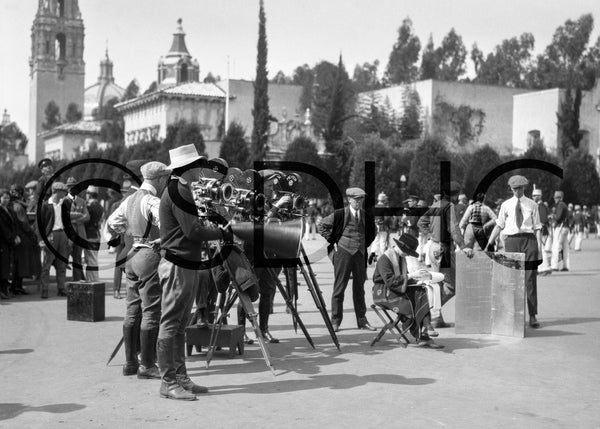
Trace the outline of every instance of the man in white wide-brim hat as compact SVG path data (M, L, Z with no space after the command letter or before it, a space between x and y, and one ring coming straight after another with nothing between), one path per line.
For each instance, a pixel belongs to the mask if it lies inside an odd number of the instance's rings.
M188 376L185 364L185 341L184 330L187 325L199 282L199 272L202 254L198 250L202 242L222 239L224 230L197 215L190 184L198 178L204 157L199 155L194 145L190 144L169 150L171 164L167 167L173 171L173 175L162 195L159 209L161 248L162 257L158 267L158 274L163 293L162 298L162 313L157 344L158 362L161 378L160 397L179 400L196 400L196 394L206 393L208 388L194 384Z

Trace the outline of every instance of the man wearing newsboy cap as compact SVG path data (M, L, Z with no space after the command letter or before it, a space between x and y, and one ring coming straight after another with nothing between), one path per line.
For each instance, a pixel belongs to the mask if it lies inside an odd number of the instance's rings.
M165 189L171 170L162 163L153 161L143 164L140 168L144 181L137 191L123 200L107 220L107 228L114 234L129 235L133 242L125 268L127 289L126 296L126 313L123 324L123 333L126 362L123 368L123 376L136 375L141 379L160 379L160 375L156 362L156 348L161 312L161 298L162 292L157 272L160 259L160 245L159 216L160 196ZM138 361L137 350L138 340L141 348L141 366Z
M334 268L334 286L332 296L332 323L335 331L339 331L343 316L343 309L344 293L351 274L353 278L352 286L354 307L358 329L375 330L369 323L366 317L366 307L364 295L364 285L366 278L366 250L375 238L373 234L367 237L365 228L366 216L363 206L364 198L366 194L362 189L354 187L345 190L349 205L336 211L323 219L317 226L320 234L329 242L328 255L332 261ZM335 213L340 221L335 222ZM374 233L375 227L370 230Z
M539 210L536 202L524 196L525 189L529 182L524 176L516 175L509 178L508 184L513 193L513 197L503 202L496 220L496 225L488 241L487 248L492 246L501 230L505 236L505 251L525 253L525 261L531 264L538 260L542 253L541 224L539 216ZM529 325L533 328L539 327L536 317L537 313L537 266L526 266L525 279L527 294L527 305L530 318Z

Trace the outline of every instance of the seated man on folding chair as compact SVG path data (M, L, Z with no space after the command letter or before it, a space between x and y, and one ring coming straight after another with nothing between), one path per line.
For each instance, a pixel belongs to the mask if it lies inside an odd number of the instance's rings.
M404 234L398 239L394 239L395 245L389 249L378 259L373 278L373 309L383 321L385 325L371 345L379 341L386 331L396 329L407 343L408 341L404 334L409 331L418 345L426 346L432 348L441 348L442 346L435 344L431 338L439 336L431 324L431 316L427 292L419 280L431 280L431 274L426 270L419 270L409 273L407 269L406 256L417 256L418 239L409 234ZM377 307L381 308L388 318L389 323L382 317ZM386 311L390 310L397 314L395 321ZM402 330L397 327L398 322L402 322Z

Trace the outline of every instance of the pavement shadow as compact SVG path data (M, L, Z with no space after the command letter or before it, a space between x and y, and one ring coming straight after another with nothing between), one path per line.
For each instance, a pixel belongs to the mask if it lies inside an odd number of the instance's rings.
M317 344L317 350L312 350L304 338L295 338L290 340L283 340L277 345L267 344L272 363L279 376L283 372L293 372L301 374L317 374L321 372L320 367L347 362L332 344L333 351L329 354L327 349L321 351L321 347ZM236 355L234 359L229 359L226 351L215 352L209 369L205 368L206 356L206 349L200 354L195 354L186 358L187 367L189 376L207 374L207 370L212 374L220 374L261 373L268 370L259 346L255 343L254 345L246 345L244 355ZM221 364L224 360L227 364Z
M0 403L0 421L5 420L12 419L26 412L38 412L61 413L68 413L80 410L86 407L85 405L72 403L52 404L40 406L31 406L20 403Z
M526 338L546 337L565 336L583 335L583 333L572 332L557 330L552 330L544 329L542 325L542 329L531 329L527 330L526 334Z
M600 322L600 318L588 317L570 317L572 318L556 319L542 322L542 328L549 326L554 326L571 325L576 324L589 323Z
M242 385L233 385L213 386L210 390L210 395L220 395L246 393L247 394L276 394L327 388L334 390L339 390L350 389L366 385L370 383L375 383L383 385L389 384L415 386L425 385L434 383L437 380L430 378L409 378L396 374L372 374L363 376L351 374L334 374L332 375L317 375L311 376L306 380L285 380L260 383L254 383Z
M34 349L14 349L10 350L0 350L0 354L24 354L34 352Z
M434 339L436 343L445 347L442 349L436 349L436 350L451 354L456 350L469 349L478 349L482 348L495 346L501 344L501 340L489 339L458 338L447 338L441 337Z

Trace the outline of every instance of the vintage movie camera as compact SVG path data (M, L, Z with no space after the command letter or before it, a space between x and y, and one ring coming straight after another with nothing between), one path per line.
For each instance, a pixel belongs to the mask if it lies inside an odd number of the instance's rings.
M297 189L302 180L300 175L297 173L290 173L286 174L282 172L277 171L269 178L272 182L272 190L273 188L271 203L274 204L287 194L291 199L291 204L281 207L280 210L292 216L297 216L301 215L307 204L306 198L298 193Z

